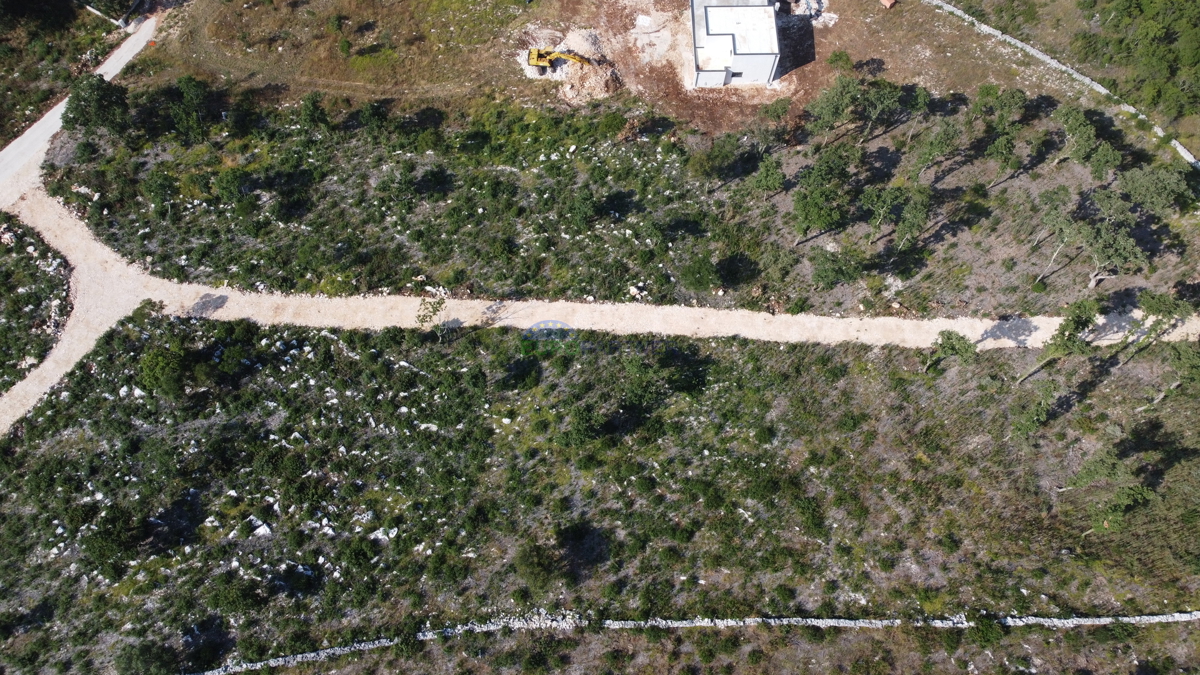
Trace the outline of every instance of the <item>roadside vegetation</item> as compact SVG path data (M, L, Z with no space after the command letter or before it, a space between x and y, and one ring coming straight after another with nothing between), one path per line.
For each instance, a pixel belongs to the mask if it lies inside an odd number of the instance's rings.
M745 133L709 138L689 132L631 100L570 113L534 110L491 100L452 114L432 108L393 112L383 101L357 105L312 93L293 108L260 107L250 92L222 91L188 76L165 88L127 94L120 86L82 80L76 132L61 142L45 168L50 192L71 202L102 240L130 259L172 279L265 290L330 294L421 292L441 286L458 295L698 303L776 311L882 314L1043 313L1086 295L1093 286L1169 288L1188 277L1194 229L1176 226L1178 209L1193 201L1185 168L1161 161L1118 124L1097 112L984 84L972 97L941 97L855 72L847 55L843 74L797 118L788 118L786 101L768 106Z
M5 144L19 135L65 95L73 79L98 65L116 43L109 37L115 26L84 10L68 0L41 0L34 2L8 0L0 5L0 75L4 79L0 89L0 145Z
M694 341L581 333L528 336L504 330L341 332L161 318L146 306L103 338L97 349L0 444L5 500L0 504L3 658L13 669L94 672L114 663L119 673L196 671L232 659L253 660L505 614L564 609L612 619L800 615L874 618L972 616L980 622L971 632L899 630L875 634L812 630L696 631L613 634L464 636L426 647L411 641L377 657L407 671L548 672L570 662L616 673L633 660L661 668L756 672L765 664L813 660L825 670L955 672L966 664L1022 663L1055 672L1084 657L1097 668L1125 668L1132 649L1145 673L1196 663L1195 634L1187 626L1069 631L1003 630L994 619L1011 613L1062 616L1154 613L1195 606L1200 553L1192 532L1200 482L1196 409L1200 354L1196 345L1132 344L1104 350L1067 349L1023 383L1018 378L1043 359L1018 349L978 353L960 336L947 332L936 350L768 344L735 339ZM1182 316L1193 305L1159 298L1156 312ZM1084 321L1060 330L1064 344L1088 330Z
M962 0L952 3L982 21L1045 49L1102 84L1122 99L1179 134L1194 153L1200 150L1200 93L1194 85L1200 75L1200 6L1189 0L1166 0L1158 2L1129 2L1125 0L1057 0L1047 3L1038 3L1031 0Z
M70 313L69 286L69 265L35 233L9 214L0 212L0 394L22 379L27 372L43 360L63 328Z

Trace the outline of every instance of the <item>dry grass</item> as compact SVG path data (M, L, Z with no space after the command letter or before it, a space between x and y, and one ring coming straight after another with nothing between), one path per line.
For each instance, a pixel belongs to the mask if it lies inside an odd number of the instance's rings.
M510 0L488 3L468 3L461 0L437 0L417 8L407 3L354 0L317 0L313 2L271 2L227 3L216 0L196 0L170 17L159 47L143 57L158 60L152 82L161 82L188 71L253 87L281 87L297 96L313 89L354 98L394 98L427 101L469 98L503 92L519 96L536 96L545 92L543 85L526 81L517 69L499 65L508 61L512 29L546 14L541 5Z
M595 27L613 41L621 42L640 13L682 12L684 0L645 0L613 3L594 0L505 0L484 4L445 0L425 4L420 13L410 4L377 0L343 0L222 2L218 0L196 0L171 16L159 46L143 56L141 83L154 84L188 73L281 93L290 100L314 89L354 99L389 98L406 105L439 105L452 109L481 98L511 98L535 105L559 105L553 83L526 79L515 61L528 27L564 30L574 27ZM1066 78L1039 65L1022 54L981 35L961 21L917 2L906 2L889 11L874 3L842 1L828 8L840 18L831 27L814 29L815 61L787 73L778 93L803 104L831 82L835 73L823 60L834 50L846 50L859 62L877 58L884 76L896 82L917 82L939 93L972 92L985 81L1060 98L1075 98L1081 91ZM725 91L685 91L672 64L646 64L636 54L613 53L621 78L636 95L663 111L708 132L738 129L755 116L764 96Z

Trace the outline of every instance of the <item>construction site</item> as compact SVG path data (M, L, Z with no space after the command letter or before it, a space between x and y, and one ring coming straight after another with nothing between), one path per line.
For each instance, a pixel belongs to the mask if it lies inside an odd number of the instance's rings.
M802 0L778 3L755 0L621 0L609 3L513 0L470 7L460 0L448 0L420 13L404 4L361 0L314 0L305 4L253 1L241 3L188 2L170 14L158 45L149 51L133 79L163 84L184 73L206 74L283 101L313 90L354 100L383 97L405 105L453 108L480 98L510 98L527 104L579 106L608 97L632 95L662 113L707 132L741 129L761 105L786 97L800 107L832 82L836 72L824 61L833 51L846 51L867 68L894 81L914 82L936 92L971 91L982 81L1037 90L1056 89L1056 78L1046 76L1020 55L983 39L963 22L915 0L886 8L884 3L861 0ZM574 55L588 64L557 57L545 66L529 65L530 49ZM731 26L708 26L710 16ZM725 54L715 61L708 57L721 49Z
M1200 539L1195 536L1200 490L1200 210L1200 163L1148 116L974 7L935 0L236 0L163 0L118 40L79 19L57 34L0 0L0 59L30 122L0 154L0 387L0 584L0 672L134 675L638 673L729 675L776 673L1180 673L1200 668Z

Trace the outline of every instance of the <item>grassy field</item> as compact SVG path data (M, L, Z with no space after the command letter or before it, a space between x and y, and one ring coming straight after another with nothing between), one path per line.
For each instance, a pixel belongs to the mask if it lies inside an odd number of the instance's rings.
M1198 663L1194 632L1185 627L1069 631L1001 630L993 618L1017 612L1056 616L1160 612L1195 606L1200 553L1192 536L1198 483L1196 408L1200 355L1195 345L1152 346L1118 369L1131 352L1070 357L1016 386L1039 354L1004 350L928 364L928 354L902 350L577 335L528 343L513 331L339 333L159 318L145 308L116 329L2 444L6 499L1 508L4 660L15 669L100 670L115 659L119 672L149 672L149 661L197 670L234 657L251 660L505 613L562 608L608 618L776 615L938 618L966 611L983 627L968 632L702 631L458 638L424 648L410 642L351 668L437 672L545 672L567 665L589 672L636 666L672 672L760 672L807 663L820 672L952 672L972 661L986 673L1013 662L1060 672L1081 659L1104 671L1128 667L1131 650L1148 673ZM1149 403L1175 381L1184 383L1156 404Z
M313 90L354 97L392 97L436 103L504 93L542 96L547 90L545 83L526 80L517 68L505 67L516 49L513 33L528 21L555 21L557 6L513 0L484 3L443 0L416 5L362 0L317 0L301 3L258 1L228 3L214 0L196 0L169 14L160 48L149 50L129 76L152 84L187 73L217 77L294 98Z
M70 301L68 295L69 267L65 261L39 237L9 214L0 212L0 337L0 392L5 391L22 378L24 374L42 360L52 347L70 312Z
M113 25L77 7L66 0L49 0L7 9L0 13L0 72L4 77L0 99L0 145L6 144L39 118L65 94L73 78L99 64L116 43Z

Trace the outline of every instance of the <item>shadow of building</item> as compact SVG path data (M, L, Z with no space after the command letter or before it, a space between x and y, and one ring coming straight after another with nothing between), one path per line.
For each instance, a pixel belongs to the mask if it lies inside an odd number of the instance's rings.
M780 79L789 73L816 60L815 41L811 17L805 14L787 14L782 12L776 14L776 24L780 54L775 79Z

